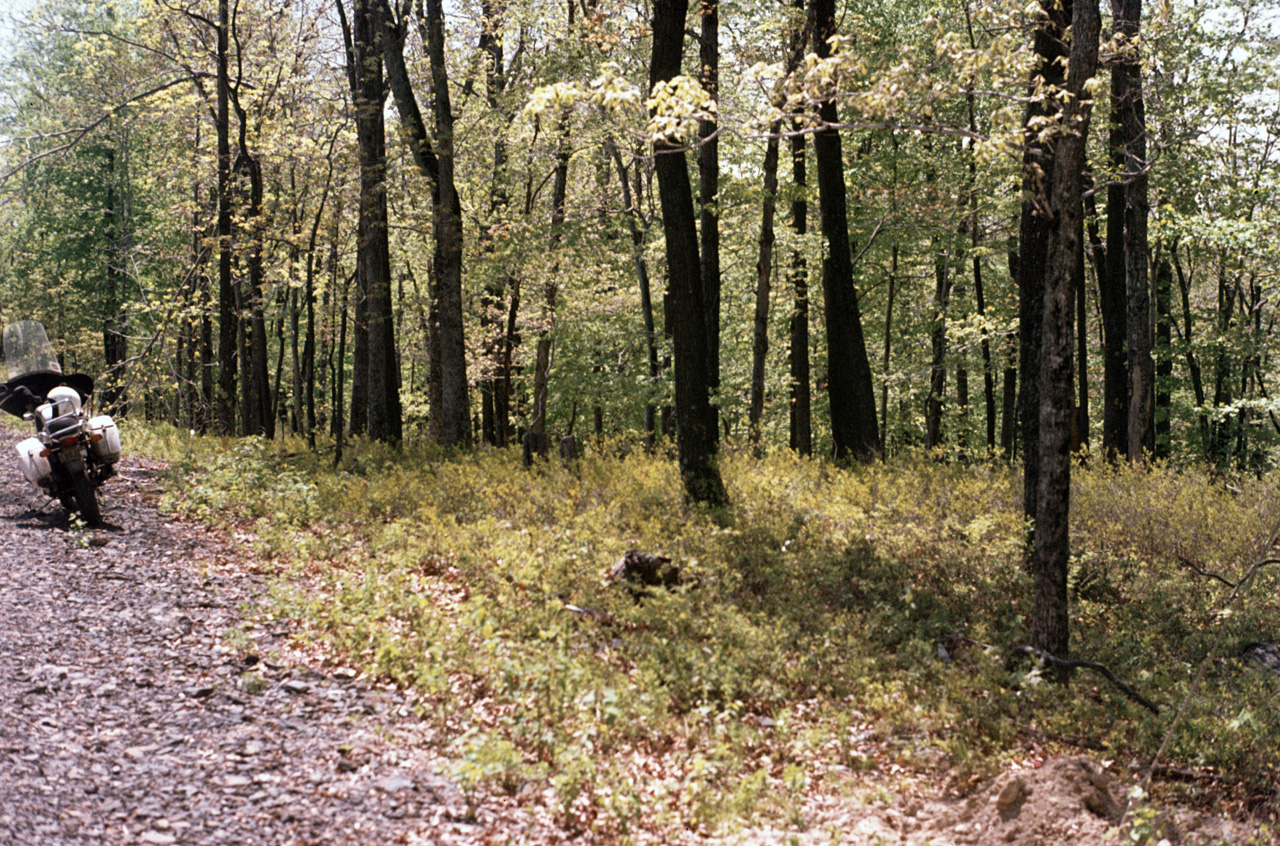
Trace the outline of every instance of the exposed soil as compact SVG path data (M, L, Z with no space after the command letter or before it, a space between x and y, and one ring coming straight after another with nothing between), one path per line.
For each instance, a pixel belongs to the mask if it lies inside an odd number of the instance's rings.
M927 846L1057 846L1097 846L1168 841L1171 846L1227 846L1249 843L1256 830L1245 824L1184 809L1125 816L1127 777L1113 777L1095 761L1084 757L1065 756L1048 759L1041 766L1006 773L964 798L933 798L905 795L890 801L819 800L806 816L808 830L787 840L780 832L747 832L732 842L760 846L765 843L789 842L802 846L831 843L833 830L845 846ZM1136 840L1129 837L1135 823L1139 827Z
M241 564L233 541L161 517L155 507L161 486L160 465L125 456L118 476L100 490L105 525L90 532L76 526L56 503L46 506L16 470L0 468L0 844L333 844L545 842L559 838L512 804L471 809L424 744L415 741L410 710L400 693L372 688L349 671L243 658L244 654L274 655L286 631L237 630L261 585ZM237 637L256 639L255 650L233 649ZM14 432L0 429L0 443L17 442Z

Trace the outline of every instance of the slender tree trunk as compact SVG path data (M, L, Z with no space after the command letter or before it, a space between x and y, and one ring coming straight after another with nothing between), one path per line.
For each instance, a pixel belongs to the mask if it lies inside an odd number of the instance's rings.
M1105 245L1099 233L1096 202L1089 192L1094 185L1091 175L1086 181L1086 220L1091 259L1097 279L1101 335L1100 342L1103 364L1103 408L1102 451L1108 462L1127 455L1128 378L1126 344L1127 340L1127 297L1124 286L1122 261L1123 219L1122 207L1113 210L1113 187L1109 187L1107 195L1108 232ZM1118 255L1122 265L1117 269L1113 263Z
M934 266L935 288L933 303L933 321L930 331L931 358L929 390L926 400L925 417L926 423L925 446L928 450L942 445L942 418L946 379L946 317L951 291L950 269L945 248L935 244Z
M1155 439L1154 452L1157 459L1166 459L1172 455L1172 398L1173 362L1172 333L1172 268L1168 257L1161 257L1156 267L1156 340L1157 348L1154 432Z
M890 371L893 330L893 316L897 292L899 252L899 245L895 242L891 250L890 270L888 276L883 345L882 368L886 376ZM889 389L887 377L881 383L881 403L880 408L881 442L880 446L882 454L889 455L888 398Z
M553 333L559 285L559 263L557 259L544 286L543 319L536 346L534 384L534 412L530 427L533 449L544 456L550 446L546 430L548 410L550 368L552 363ZM558 251L563 237L570 153L570 143L568 127L569 114L567 110L561 114L560 131L552 188L549 249L553 255Z
M1183 324L1179 339L1185 350L1185 358L1197 408L1204 408L1206 398L1201 367L1193 348L1193 317L1190 305L1190 294L1191 282L1184 270L1179 257L1179 244L1175 241L1170 247L1170 254L1179 287ZM1202 447L1207 450L1210 439L1209 421L1203 412L1196 416Z
M837 126L839 118L834 100L827 98L818 105L818 115L824 126L813 135L818 176L822 229L827 245L823 268L823 283L828 350L828 382L835 458L841 460L873 461L878 455L879 443L873 381L864 342L859 304L853 281L852 255L848 238L847 205L841 139ZM812 0L810 10L814 23L814 50L820 58L829 57L831 50L829 39L836 34L835 0Z
M216 29L217 47L217 79L216 88L218 224L219 323L217 425L219 433L229 436L235 432L236 413L237 327L239 321L232 278L232 234L230 126L228 61L230 20L228 0L219 0L219 22Z
M1082 447L1087 448L1089 443L1089 401L1087 312L1083 225L1077 241L1077 251L1073 270L1072 283L1075 302L1076 373L1076 391L1077 399L1073 424L1072 451L1079 451ZM1082 183L1082 193L1085 187Z
M989 454L996 449L996 415L995 382L990 341L985 327L986 305L982 271L981 244L981 234L977 185L977 163L974 151L976 141L968 141L969 217L968 225L972 250L972 267L976 310L984 325L980 343L983 366L983 375L986 447ZM978 130L976 115L976 96L972 92L966 96L969 128L976 139ZM966 0L964 7L966 26L970 47L976 50L978 46L970 6Z
M1123 141L1124 185L1124 228L1123 251L1125 285L1127 297L1127 325L1129 388L1127 435L1128 458L1141 461L1151 432L1154 398L1150 302L1147 253L1148 185L1146 153L1146 132L1140 61L1136 42L1140 30L1141 0L1114 0L1114 30L1124 36L1125 46L1116 61L1112 74L1123 77L1122 93L1117 104Z
M692 501L723 505L728 498L715 461L716 423L709 397L707 326L702 289L692 192L684 149L669 139L660 139L654 142L655 172L658 180L665 238L674 347L678 456L686 493ZM653 44L650 71L650 89L675 77L681 72L685 18L689 0L655 0L653 11Z
M719 161L717 121L703 119L699 124L700 143L698 150L701 284L707 330L706 334L708 383L713 399L718 392L720 383L720 308L721 286L719 210ZM701 16L700 61L700 83L715 101L719 102L719 0L699 0ZM713 404L711 413L717 422L713 427L713 437L718 437L719 408Z
M760 231L756 272L756 294L753 327L753 346L749 410L749 438L757 454L761 451L761 424L764 408L766 363L768 348L768 325L771 279L775 238L774 223L778 182L779 141L780 123L774 122L767 143L763 167L764 195L762 202Z
M644 254L646 230L639 206L642 183L639 176L639 156L636 161L637 179L634 194L629 181L627 168L615 141L610 139L608 143L608 149L617 171L633 250L633 262L640 294L642 318L645 333L648 374L651 385L656 385L660 375L651 289L647 263ZM655 447L656 425L656 408L652 402L646 402L644 414L645 449L651 450Z
M792 255L789 283L793 293L793 307L789 322L790 428L789 447L802 456L810 456L812 451L811 376L809 350L809 319L808 274L806 259L802 250L796 247ZM793 233L799 238L807 234L807 204L806 143L804 134L796 133L791 139L792 180L794 195L791 205L791 225Z
M247 224L249 228L249 250L246 259L248 273L247 296L247 351L249 355L249 377L242 389L249 397L250 418L242 422L245 434L259 434L269 438L274 436L266 320L263 300L265 283L262 250L264 227L262 216L263 186L260 166L256 158L245 153L243 138L244 115L241 114L242 128L242 139L240 168L248 179L250 187L250 202L247 214Z

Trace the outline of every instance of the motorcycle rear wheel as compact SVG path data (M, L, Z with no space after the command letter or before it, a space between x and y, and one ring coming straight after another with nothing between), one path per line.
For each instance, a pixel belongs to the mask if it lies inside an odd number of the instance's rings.
M71 476L76 509L85 523L91 526L96 526L100 524L101 518L100 510L93 483L89 476L86 468L81 464L78 468L71 468Z

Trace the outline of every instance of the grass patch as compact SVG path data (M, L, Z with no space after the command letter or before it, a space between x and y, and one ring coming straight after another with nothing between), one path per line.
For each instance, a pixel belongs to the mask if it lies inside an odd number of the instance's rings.
M490 450L454 455L415 445L397 453L369 443L350 447L341 468L293 443L201 440L161 430L146 434L143 449L170 458L176 483L167 506L182 515L250 528L278 574L272 613L295 619L298 631L372 673L419 691L423 713L450 741L456 779L468 790L525 791L549 804L563 826L629 841L643 834L712 833L753 821L795 822L807 795L846 788L870 771L888 783L900 773L922 774L961 790L1011 759L1070 749L1130 761L1154 754L1184 696L1190 704L1168 753L1178 766L1211 768L1243 794L1274 800L1277 684L1232 658L1243 641L1277 639L1277 567L1265 569L1243 604L1226 615L1227 582L1241 578L1277 510L1271 480L1226 479L1187 469L1082 468L1075 476L1072 587L1074 652L1105 664L1164 708L1158 718L1086 672L1066 688L1040 682L1034 668L1005 662L1007 649L1028 642L1031 585L1021 566L1020 476L1006 466L942 464L920 456L853 470L779 453L761 461L730 451L721 460L733 507L714 515L684 503L676 467L666 459L599 448L569 468L550 462L525 471L516 453ZM634 549L669 555L683 567L689 585L637 602L601 577L624 551ZM1194 674L1224 627L1229 647L1211 661L1205 682L1193 687ZM955 660L938 660L940 642Z

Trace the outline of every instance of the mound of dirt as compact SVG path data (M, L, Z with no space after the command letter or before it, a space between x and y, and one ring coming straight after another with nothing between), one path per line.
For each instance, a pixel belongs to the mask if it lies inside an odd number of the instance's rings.
M1048 760L1042 767L1006 773L984 789L962 800L909 801L900 808L888 808L860 819L853 828L854 842L922 844L928 842L972 846L1003 846L1007 844L1101 843L1108 829L1117 826L1124 812L1124 794L1094 762L1076 756Z
M1111 781L1098 766L1085 758L1064 757L1049 760L1043 767L1005 774L984 791L970 797L954 811L955 824L943 826L955 843L982 846L1011 843L1100 842L1107 830L1120 822L1126 808L1123 792L1114 788Z
M1127 836L1114 834L1124 815L1127 785L1111 777L1099 764L1085 757L1064 756L1048 759L1041 767L1005 773L980 790L963 799L902 798L890 804L828 803L806 815L807 831L789 834L776 830L755 830L727 839L736 846L761 846L766 843L789 842L810 846L837 841L848 846L1007 846L1053 846L1060 844L1091 846L1128 842ZM1207 844L1243 844L1249 842L1250 828L1230 820L1201 816L1189 811L1167 812L1156 818L1154 843L1166 838L1172 846L1203 846Z

